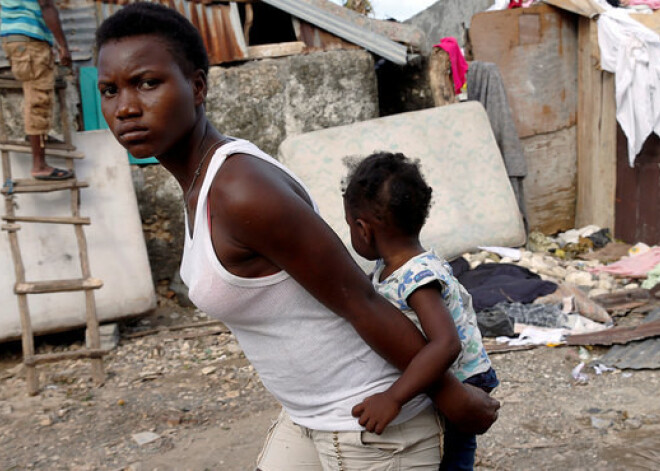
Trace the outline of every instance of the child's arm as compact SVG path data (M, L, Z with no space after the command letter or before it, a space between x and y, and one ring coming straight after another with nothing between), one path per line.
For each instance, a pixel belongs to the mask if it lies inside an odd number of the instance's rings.
M352 413L367 430L380 434L385 428L398 414L404 404L419 394L425 392L446 372L460 354L461 346L454 321L443 300L439 283L436 281L416 289L407 299L408 304L417 314L428 341L427 345L414 357L399 379L387 390L369 397L353 408Z

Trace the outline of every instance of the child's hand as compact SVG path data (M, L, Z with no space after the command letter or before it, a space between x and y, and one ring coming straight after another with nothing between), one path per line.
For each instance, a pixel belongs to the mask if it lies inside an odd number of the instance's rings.
M353 407L352 411L352 415L359 418L358 422L370 432L381 434L387 425L397 416L401 409L401 405L389 395L385 392L375 394L367 398L361 403Z

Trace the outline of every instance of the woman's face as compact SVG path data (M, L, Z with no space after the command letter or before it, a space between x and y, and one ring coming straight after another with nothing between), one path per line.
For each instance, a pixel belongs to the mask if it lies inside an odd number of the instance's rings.
M200 70L187 77L170 52L164 39L153 35L139 35L105 43L99 51L98 66L98 85L101 96L101 106L106 122L117 139L136 158L162 155L176 145L192 128L196 122L198 105L203 103L206 87L204 72Z

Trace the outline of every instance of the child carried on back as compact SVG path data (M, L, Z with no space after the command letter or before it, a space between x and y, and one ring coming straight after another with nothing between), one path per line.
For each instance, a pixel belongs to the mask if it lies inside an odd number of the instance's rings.
M419 234L429 212L432 189L427 185L416 163L402 155L382 152L373 154L362 161L349 173L344 194L346 220L350 228L352 246L358 254L369 260L378 260L371 280L377 291L402 311L426 336L428 344L413 360L398 381L385 391L370 397L354 407L353 414L366 429L380 433L398 413L403 404L430 385L429 381L440 376L448 369L460 380L489 392L499 384L484 347L469 293L454 277L450 265L431 250L426 249L420 244ZM461 432L460 427L445 420L444 454L440 470L473 470L477 436Z

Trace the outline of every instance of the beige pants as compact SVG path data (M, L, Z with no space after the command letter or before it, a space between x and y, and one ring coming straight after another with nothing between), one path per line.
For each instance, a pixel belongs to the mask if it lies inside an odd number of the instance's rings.
M437 471L441 460L442 430L438 417L433 408L429 408L412 419L402 424L390 426L380 435L364 431L342 432L328 432L311 430L293 423L286 412L282 412L268 433L264 447L258 459L258 470L267 471L400 471L413 469L419 471Z
M54 59L51 47L47 42L34 40L17 41L13 39L3 39L2 46L11 65L12 72L16 79L22 82L24 98L24 114L25 132L29 135L44 135L48 133L51 125L55 78Z

